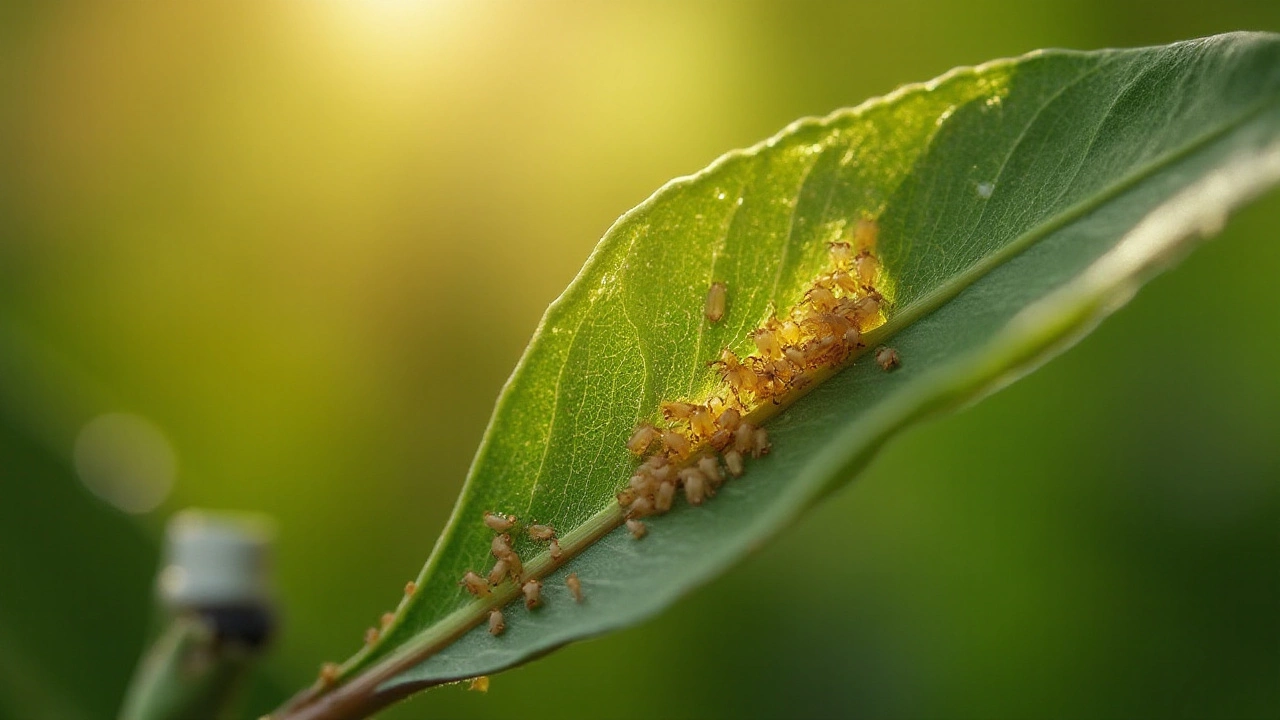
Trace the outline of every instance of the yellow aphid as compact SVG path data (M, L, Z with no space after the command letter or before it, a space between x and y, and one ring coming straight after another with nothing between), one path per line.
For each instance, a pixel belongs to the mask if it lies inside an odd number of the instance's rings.
M528 526L528 534L531 539L535 541L545 541L555 537L555 531L551 526L545 525L536 524Z
M882 303L877 293L876 295L869 295L858 300L854 308L852 319L855 324L861 329L869 329L869 326L878 314Z
M689 441L682 435L672 430L668 430L663 433L663 442L669 453L677 457L685 457L690 451L690 446Z
M698 460L697 466L698 470L707 478L713 488L718 486L723 483L724 477L717 460L714 456L704 456Z
M698 407L690 403L679 401L664 401L660 406L663 415L668 421L687 420Z
M641 521L634 519L628 519L625 524L632 537L638 540L644 537L647 533L647 526Z
M878 223L874 220L864 218L860 220L855 227L854 232L854 245L857 251L861 252L866 251L871 251L876 247L878 236Z
M416 582L411 580L406 583L404 590L404 594L407 596L411 596L415 594L417 589L417 585Z
M512 516L503 516L490 512L486 511L483 516L484 523L490 528L500 533L505 532L509 530L516 525L517 519Z
M494 609L489 612L488 626L490 635L497 636L503 633L505 629L505 621L502 612L498 609Z
M484 693L488 692L490 684L490 680L488 676L479 676L471 679L468 686L468 690Z
M740 477L744 471L744 460L742 454L736 450L729 450L724 455L724 461L729 473L735 477Z
M580 581L576 573L570 573L566 578L565 582L576 602L580 603L583 602L583 596Z
M526 608L531 609L538 607L541 603L541 582L536 579L530 579L522 585L521 590L524 596Z
M711 492L707 478L701 471L695 468L683 468L679 474L684 487L687 501L692 505L701 505Z
M792 345L800 342L803 336L800 326L794 320L788 320L781 323L777 333L782 342L788 344Z
M550 541L548 546L549 552L553 559L558 560L562 557L562 551L559 544L558 539L553 537Z
M855 259L855 268L859 279L864 286L873 286L879 271L879 263L875 256L866 251L858 255Z
M755 428L752 439L752 458L758 458L771 452L771 444L768 437L767 431L763 428Z
M365 645L371 645L377 642L380 634L377 628L368 628L365 633L364 638Z
M627 447L630 452L637 455L643 455L655 440L659 438L661 434L659 430L649 423L641 423L636 429L627 442Z
M765 328L758 328L751 333L750 336L757 348L764 357L772 359L780 359L782 356L782 350L777 337L774 332Z
M485 579L472 571L468 570L461 579L459 584L466 588L467 591L478 597L483 597L489 595L489 586Z
M847 293L853 294L861 291L861 285L855 277L844 271L839 271L833 274L833 279L836 286Z
M337 663L327 662L321 665L319 676L319 680L322 685L328 686L334 684L338 677L340 669Z
M834 294L828 289L820 286L811 288L806 294L806 299L818 312L828 312L836 307L838 301Z
M784 349L784 354L788 362L797 368L804 369L807 365L807 359L802 349L798 347L790 346Z
M716 419L716 425L723 429L731 432L736 429L741 421L741 413L737 410L733 408L726 408Z
M495 563L492 569L488 574L487 579L490 585L497 585L501 583L508 573L508 564L506 560L499 559Z
M694 435L702 437L707 437L714 433L715 429L715 422L708 408L699 406L690 415L689 419L690 427Z
M710 322L718 322L724 315L726 309L727 295L727 289L725 283L721 282L714 282L710 287L706 296L705 311L705 315Z
M655 495L654 506L657 512L664 513L670 510L672 506L675 493L675 484L671 482L665 482L659 485Z
M734 396L739 398L742 393L754 393L756 385L756 375L749 367L745 366L733 352L726 348L722 350L720 359L710 364L714 366L719 366L719 371L723 380L729 387Z
M833 262L838 269L848 270L854 257L854 250L851 244L847 242L834 242L829 244L829 250Z
M381 615L380 620L380 627L384 629L392 623L394 619L394 614L390 612L386 612Z
M875 361L886 371L890 371L896 368L900 365L900 359L896 350L886 346L879 346L875 352Z

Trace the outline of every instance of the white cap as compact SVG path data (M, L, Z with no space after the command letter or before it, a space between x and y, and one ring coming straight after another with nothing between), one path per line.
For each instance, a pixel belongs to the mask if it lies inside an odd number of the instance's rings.
M270 552L273 534L271 521L263 516L188 510L175 515L168 523L165 564L158 577L158 591L163 602L173 608L265 604L270 600Z

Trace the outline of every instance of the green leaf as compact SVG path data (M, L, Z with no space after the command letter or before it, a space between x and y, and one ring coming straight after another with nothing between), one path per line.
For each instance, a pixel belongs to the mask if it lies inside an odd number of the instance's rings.
M316 691L296 701L300 716L335 717L384 704L419 688L505 669L575 640L625 626L652 615L767 540L825 494L851 479L889 437L909 424L987 395L1066 348L1129 298L1140 284L1220 228L1228 213L1280 181L1280 35L1233 34L1161 47L1091 52L1045 51L957 71L821 119L801 120L753 149L729 153L695 176L674 180L613 225L563 296L553 303L501 397L452 518L391 628L344 666L336 691ZM623 446L638 420L655 418L660 401L705 395L719 380L708 364L723 346L748 351L747 333L777 309L792 306L828 261L826 246L866 215L880 225L878 252L888 274L886 324L869 334L869 344L890 339L904 365L886 374L867 355L818 385L768 422L775 449L700 509L684 505L649 522L649 536L636 542L621 528L614 498L636 463ZM515 596L510 584L490 598L474 600L455 584L467 569L488 570L492 533L480 520L488 509L555 526L570 557L556 570L542 548L522 539L516 547L530 569L544 576L545 607L506 606L506 633L495 639L479 624L490 608ZM730 304L724 321L707 324L702 300L713 279L728 283ZM563 585L568 571L579 575L588 600L577 605Z

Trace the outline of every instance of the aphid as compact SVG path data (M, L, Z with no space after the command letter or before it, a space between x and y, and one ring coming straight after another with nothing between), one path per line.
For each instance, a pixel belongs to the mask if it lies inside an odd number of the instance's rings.
M491 635L497 636L503 633L505 629L505 622L504 617L501 611L497 609L492 609L489 614L488 628Z
M851 327L843 334L843 343L848 350L863 346L861 332L855 327Z
M736 429L741 420L741 414L737 409L731 408L726 408L716 419L716 423L718 427L731 432Z
M335 683L339 674L339 666L335 663L327 662L321 665L319 673L319 679L321 684L327 686Z
M843 271L838 271L832 275L835 285L846 292L851 294L856 293L862 288L857 280L847 272Z
M875 352L875 361L886 371L890 371L901 365L899 355L895 349L885 346L879 346Z
M768 438L767 431L763 428L756 428L753 434L752 443L752 458L758 458L771 452L771 444Z
M470 680L468 687L468 691L475 691L485 693L489 692L490 680L488 676L478 676Z
M467 591L478 597L483 597L489 595L489 586L485 579L472 571L468 570L461 579L459 584L466 588Z
M802 369L806 367L807 361L804 353L800 347L789 346L784 349L784 354L788 362L797 368Z
M488 574L487 579L490 585L499 585L508 573L508 564L506 560L498 559Z
M411 580L406 583L404 590L404 594L407 596L413 596L416 592L417 586L416 582Z
M571 573L567 575L565 582L567 586L574 597L575 601L579 603L583 602L583 596L580 582L576 573Z
M513 551L508 557L504 558L508 566L508 575L513 581L518 583L523 576L523 564L518 556Z
M751 338L762 355L767 358L776 359L782 358L782 350L775 333L767 328L758 328L750 333Z
M817 310L821 312L828 312L836 307L838 301L834 294L829 289L819 286L810 289L806 294L805 299Z
M744 463L742 454L736 450L730 450L724 454L724 461L729 473L735 477L740 477L744 471Z
M745 366L733 352L726 348L722 350L720 359L711 363L714 366L719 366L722 379L730 388L735 397L740 397L742 392L754 393L756 389L756 375L749 367Z
M713 456L704 456L697 462L697 467L710 483L713 488L722 484L724 480L724 476L719 466L717 459Z
M689 441L682 435L672 430L668 430L663 433L663 442L668 451L678 457L686 456L690 450L690 446Z
M386 612L381 615L380 620L380 626L384 629L390 625L393 621L395 616L390 612Z
M699 407L690 403L679 401L663 401L660 406L662 412L665 419L669 421L688 420L691 414Z
M715 423L709 409L705 407L699 406L690 414L689 421L690 427L694 435L704 437L709 436L715 432Z
M521 589L525 599L526 608L531 609L538 607L541 603L541 582L536 579L531 579L524 583Z
M656 489L658 482L654 476L650 473L644 472L639 472L631 477L627 486L640 495L648 495L653 493Z
M633 488L627 487L617 493L616 498L620 507L626 507L632 504L636 499L638 495L637 491Z
M486 511L483 516L484 523L490 528L500 533L505 532L509 530L516 525L517 519L513 516L503 516L490 512Z
M661 434L652 424L647 423L643 423L636 428L627 443L627 447L630 452L637 455L642 455Z
M750 452L754 443L753 438L755 427L750 423L743 421L735 432L734 441L734 449L741 454L745 454Z
M722 450L733 442L733 433L726 429L720 429L715 432L708 441L710 445L718 450Z
M655 509L659 512L664 513L670 510L672 506L675 493L675 484L671 482L665 482L660 484L655 495L654 504Z
M875 256L866 251L862 251L854 260L856 270L859 279L864 286L873 286L879 271L879 263Z
M654 501L647 496L641 496L631 503L626 514L628 518L638 518L647 516L653 514L655 508Z
M727 289L725 283L721 282L715 282L711 284L706 297L705 314L709 322L718 322L724 315L726 307L727 295Z
M371 645L377 642L379 635L378 629L370 627L366 631L364 637L364 641L366 645Z
M854 255L853 247L847 242L834 242L829 244L829 249L832 260L838 269L848 270L853 259Z
M854 245L859 252L868 251L872 250L876 246L878 235L878 223L874 220L864 218L859 220L855 227L854 234Z
M496 558L506 560L515 554L510 545L511 539L509 534L504 533L494 537L491 543L491 552Z
M558 560L562 557L562 551L559 544L558 539L553 537L550 541L549 546L549 551L553 559Z
M781 340L785 343L791 345L799 343L803 336L800 326L792 320L788 320L781 323L777 333Z
M531 539L535 541L545 541L555 537L555 531L551 526L545 525L536 524L528 526L528 534Z
M680 471L680 477L683 483L687 501L692 505L701 505L709 494L710 490L707 479L702 472L695 468L686 468Z
M647 526L641 521L634 519L628 519L626 522L626 527L633 537L633 538L638 540L644 537L647 533Z
M865 328L875 317L879 313L881 305L881 299L878 293L874 295L870 294L858 300L854 306L851 320L861 328Z

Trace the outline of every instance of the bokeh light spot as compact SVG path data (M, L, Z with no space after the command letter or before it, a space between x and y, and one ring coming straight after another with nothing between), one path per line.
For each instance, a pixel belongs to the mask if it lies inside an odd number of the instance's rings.
M91 492L122 511L135 514L149 512L160 505L172 489L176 468L176 458L173 450L161 430L145 418L129 413L107 413L94 418L81 429L75 442L73 456L76 471L81 481Z

